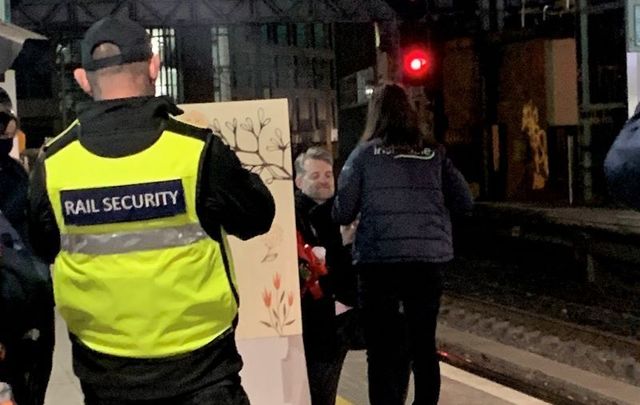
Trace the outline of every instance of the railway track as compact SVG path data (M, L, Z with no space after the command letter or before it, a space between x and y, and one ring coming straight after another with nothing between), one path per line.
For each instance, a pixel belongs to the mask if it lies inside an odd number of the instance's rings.
M477 312L482 312L490 318L503 318L510 322L524 325L528 328L547 332L564 341L575 340L598 347L607 348L622 354L627 354L640 362L640 340L600 330L590 326L586 326L542 314L508 306L488 300L448 292L443 299L443 309L451 306Z
M577 324L536 312L528 311L494 302L490 300L467 296L457 293L447 292L442 301L440 320L450 326L498 341L502 343L535 353L559 362L635 385L640 387L640 341L634 338L618 335L591 327Z

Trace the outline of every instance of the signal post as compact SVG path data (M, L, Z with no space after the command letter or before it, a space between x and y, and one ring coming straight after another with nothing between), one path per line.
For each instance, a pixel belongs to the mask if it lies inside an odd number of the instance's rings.
M377 76L378 82L394 82L402 84L406 89L417 112L422 130L429 135L437 138L436 123L435 117L439 108L444 108L440 105L442 98L437 95L442 91L438 75L438 65L435 51L432 43L430 30L423 22L409 19L407 15L404 21L376 24L377 65Z

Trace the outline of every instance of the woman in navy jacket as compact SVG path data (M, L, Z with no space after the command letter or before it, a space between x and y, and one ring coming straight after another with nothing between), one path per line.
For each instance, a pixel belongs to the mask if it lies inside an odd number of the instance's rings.
M428 142L418 126L417 117L404 90L397 85L389 84L376 89L371 100L365 133L361 142L351 154L341 172L333 212L334 219L341 224L350 224L360 215L353 249L354 261L357 265L360 279L360 300L363 312L368 361L369 395L371 404L404 405L411 367L415 378L415 404L436 404L439 396L440 376L435 340L436 321L442 290L442 270L453 257L453 251L450 214L470 211L473 203L467 183L446 155L443 146Z

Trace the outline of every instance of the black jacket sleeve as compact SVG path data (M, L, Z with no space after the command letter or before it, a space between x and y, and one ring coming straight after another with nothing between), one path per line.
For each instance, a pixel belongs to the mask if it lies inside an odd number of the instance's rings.
M47 263L52 263L60 250L60 235L51 203L48 197L46 185L45 165L44 162L45 154L41 153L35 164L31 175L29 197L29 237L35 254Z
M270 192L257 174L251 173L242 167L240 162L235 153L216 136L211 136L204 154L201 166L197 212L202 225L209 235L219 234L220 224L227 233L245 240L267 232L270 228L275 215L275 202Z

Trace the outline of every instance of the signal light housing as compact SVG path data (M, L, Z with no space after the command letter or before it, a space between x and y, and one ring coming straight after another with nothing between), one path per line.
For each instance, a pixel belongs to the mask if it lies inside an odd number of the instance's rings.
M432 70L432 56L428 49L424 46L412 46L404 49L402 53L402 70L404 81L408 84L416 86L419 85L424 85Z

